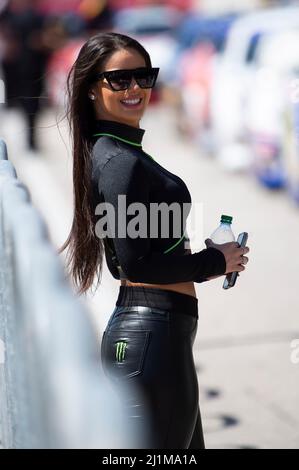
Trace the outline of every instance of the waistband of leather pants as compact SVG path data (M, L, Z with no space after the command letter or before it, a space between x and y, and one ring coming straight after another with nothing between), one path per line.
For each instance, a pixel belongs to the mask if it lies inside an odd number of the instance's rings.
M185 294L169 290L157 288L149 288L141 286L120 286L116 306L143 306L162 309L192 316L198 319L198 298Z

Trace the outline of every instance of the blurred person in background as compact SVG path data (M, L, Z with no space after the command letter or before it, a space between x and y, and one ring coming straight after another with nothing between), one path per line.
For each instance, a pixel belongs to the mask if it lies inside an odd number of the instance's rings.
M0 40L2 44L2 66L6 92L6 99L5 104L6 108L17 107L23 111L26 122L26 139L28 150L35 152L39 149L36 134L36 122L42 104L40 98L44 89L45 69L50 54L63 43L65 36L64 28L59 19L47 18L39 12L37 8L38 2L34 0L10 0L0 14Z
M203 282L233 271L242 271L249 258L243 255L249 251L248 247L240 248L236 242L216 245L209 241L209 247L193 255L185 242L185 234L177 241L172 226L168 228L169 238L161 237L161 225L157 236L140 237L120 236L117 220L122 218L126 231L132 224L132 218L119 202L119 196L125 196L128 204L139 203L147 210L152 202L191 203L190 194L184 182L161 166L141 148L144 129L140 129L140 121L148 105L159 69L153 68L149 54L139 42L125 35L111 32L92 36L82 47L68 77L69 105L68 111L73 147L74 218L70 234L60 251L68 247L70 274L82 295L92 286L96 273L99 285L104 251L109 270L114 278L120 281L118 298L102 339L101 356L104 370L110 379L117 382L120 394L124 383L132 386L131 396L125 397L129 420L141 424L145 433L145 448L180 449L205 449L199 404L198 384L192 349L197 329L199 307L193 282ZM109 203L116 215L115 235L111 234L111 218L103 225L108 225L109 237L97 225L96 209L100 202ZM186 214L184 210L177 221L185 233ZM153 230L147 230L147 220L137 221L142 231L146 224L146 236Z

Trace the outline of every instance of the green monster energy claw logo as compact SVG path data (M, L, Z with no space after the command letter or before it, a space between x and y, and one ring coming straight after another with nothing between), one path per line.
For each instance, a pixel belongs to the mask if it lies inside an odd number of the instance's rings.
M119 362L123 362L125 357L125 352L127 344L127 343L123 341L120 341L116 343L116 360Z

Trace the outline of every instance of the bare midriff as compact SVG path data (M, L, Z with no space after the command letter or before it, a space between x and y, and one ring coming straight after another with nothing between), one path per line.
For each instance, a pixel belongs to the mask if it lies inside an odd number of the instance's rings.
M194 282L190 281L186 282L167 284L158 284L138 283L134 282L134 283L128 280L121 280L121 285L124 286L140 286L149 288L153 288L170 290L189 295L196 297L196 293L194 285Z

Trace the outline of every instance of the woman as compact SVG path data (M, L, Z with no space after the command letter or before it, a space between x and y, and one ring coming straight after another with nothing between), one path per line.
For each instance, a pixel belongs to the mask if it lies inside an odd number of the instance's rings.
M238 247L236 242L216 246L209 240L207 249L193 254L184 246L186 215L176 217L176 228L180 226L180 234L175 236L171 226L167 238L159 236L165 219L160 223L150 215L150 203L177 204L180 208L191 203L190 193L182 180L165 169L142 149L143 129L138 125L149 102L152 88L158 75L158 69L152 67L149 55L136 40L116 33L101 33L89 39L82 48L69 76L70 113L74 152L74 183L75 213L71 232L62 250L69 245L72 267L71 272L81 294L91 287L96 271L99 284L104 250L108 267L114 278L121 280L118 299L103 336L101 353L104 369L109 376L119 384L131 384L135 388L127 403L129 418L144 423L146 433L145 448L204 449L204 442L198 400L198 385L192 350L197 329L198 303L193 282L202 282L233 271L243 271L248 258L243 256L250 249ZM149 227L158 229L158 236L149 236ZM137 227L144 230L145 236L134 236ZM136 219L136 203L142 216L136 225ZM104 203L107 212L99 210L99 203ZM128 209L130 204L135 204L133 212ZM125 236L119 232L126 228ZM126 199L124 206L120 196Z

